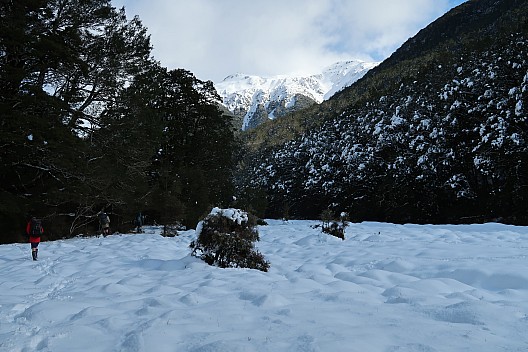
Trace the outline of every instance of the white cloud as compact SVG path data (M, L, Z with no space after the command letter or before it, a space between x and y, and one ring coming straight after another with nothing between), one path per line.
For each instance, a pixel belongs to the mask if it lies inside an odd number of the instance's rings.
M184 68L190 70L200 79L218 81L230 74L239 72L262 75L270 75L313 72L340 59L359 58L377 60L385 59L406 40L454 5L448 0L252 0L154 0L149 1L113 0L114 6L125 6L129 16L138 15L149 30L154 48L154 56L169 68ZM453 0L459 3L464 0Z

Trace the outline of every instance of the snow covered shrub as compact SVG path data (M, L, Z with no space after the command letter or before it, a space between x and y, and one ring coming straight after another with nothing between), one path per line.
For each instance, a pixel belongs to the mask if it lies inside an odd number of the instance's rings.
M322 225L321 227L323 232L342 239L343 241L345 238L345 229L348 225L348 214L344 212L341 213L339 221L334 218L333 212L329 208L321 214Z
M268 224L264 219L258 218L257 221L257 225L262 226L268 226Z
M344 232L344 228L341 224L336 221L332 221L329 226L325 227L323 227L323 232L342 239L343 240L345 239Z
M179 231L185 231L186 227L177 221L176 223L163 225L163 229L161 235L165 237L174 237L179 235Z
M215 265L222 268L234 267L258 269L266 272L269 268L269 264L262 255L254 247L254 242L259 240L258 231L256 227L256 218L239 209L225 209L213 208L210 214L202 221L198 225L196 230L197 234L197 240L191 243L192 254L202 259L210 265Z

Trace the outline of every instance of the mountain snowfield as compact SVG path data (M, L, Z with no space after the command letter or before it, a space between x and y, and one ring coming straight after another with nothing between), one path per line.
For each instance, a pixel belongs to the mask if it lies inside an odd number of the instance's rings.
M285 75L269 77L263 77L251 75L239 74L230 75L220 82L214 85L220 95L224 106L235 115L243 115L243 130L256 126L258 123L252 121L259 107L263 107L269 119L277 118L277 107L282 107L287 110L294 108L301 96L307 98L312 102L319 103L328 99L339 91L349 86L365 75L367 71L379 64L375 62L367 62L359 60L350 60L336 63L325 68L322 73L306 76L291 76Z
M260 239L256 246L271 264L269 272L246 269L222 269L210 266L190 255L189 243L197 236L193 229L173 238L161 237L159 228L147 227L144 234L126 234L92 238L79 238L41 243L39 262L31 261L29 244L0 245L0 351L49 351L58 352L89 351L183 351L206 352L278 351L299 352L313 351L382 352L408 351L412 352L469 351L528 351L528 228L493 223L468 225L403 225L369 222L351 224L347 229L345 241L326 235L316 228L318 221L290 221L268 220L269 226L259 226Z

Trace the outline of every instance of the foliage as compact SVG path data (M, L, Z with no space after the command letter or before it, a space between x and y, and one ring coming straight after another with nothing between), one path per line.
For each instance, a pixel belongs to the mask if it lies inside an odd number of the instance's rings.
M150 46L146 31L137 19L127 22L123 11L116 11L106 0L78 1L56 1L22 0L2 2L0 9L1 20L0 53L0 111L3 117L0 127L0 145L2 145L0 194L12 203L0 218L24 218L27 213L36 214L49 222L47 235L52 238L59 232L70 234L88 224L93 216L94 200L89 175L91 156L87 137L99 123L99 118L105 106L149 58ZM19 226L15 220L2 224L7 233ZM67 227L55 228L56 224L70 222ZM71 221L58 220L66 216Z
M225 204L229 202L233 193L232 184L232 170L234 166L233 154L236 148L236 142L230 118L222 114L217 105L219 98L211 82L203 82L188 71L180 69L169 71L161 67L153 67L152 71L138 79L130 89L135 93L130 95L131 100L125 100L125 106L133 106L134 110L129 112L131 117L142 116L149 118L153 115L157 117L157 123L161 128L154 139L152 135L146 137L157 142L156 151L152 156L152 162L148 169L148 180L156 197L150 203L155 207L154 201L161 201L163 206L161 222L183 221L184 225L189 227L195 224L203 213L213 204ZM148 120L143 124L153 126Z
M268 271L270 264L265 259L263 255L254 248L254 242L259 240L258 231L256 227L256 218L238 209L224 209L214 208L212 212L201 222L197 228L198 240L191 242L192 253L205 261L210 265L214 265L224 268L235 267L256 269L263 271Z
M345 229L348 225L348 215L342 211L339 221L335 218L333 210L327 209L321 213L322 226L321 227L323 232L328 234L339 238L343 240L345 239Z
M174 237L179 235L178 231L184 231L186 228L180 224L175 224L167 225L167 224L163 226L163 229L161 235L165 237Z
M104 208L112 218L113 229L118 231L130 229L130 220L138 210L148 211L160 223L182 222L195 224L198 218L212 203L225 204L231 200L233 189L232 183L233 155L236 145L231 120L218 109L219 98L210 82L201 81L185 70L166 70L151 58L150 40L139 18L127 20L125 12L112 7L109 0L21 0L1 2L0 7L0 156L0 224L4 232L0 242L17 242L28 214L45 219L47 239L93 232L97 229L96 213Z

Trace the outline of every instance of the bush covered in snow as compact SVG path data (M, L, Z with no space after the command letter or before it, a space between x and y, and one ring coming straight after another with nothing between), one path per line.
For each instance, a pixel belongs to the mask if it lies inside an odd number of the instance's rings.
M322 232L326 233L339 238L343 240L345 239L345 229L348 225L348 214L344 212L341 213L339 221L335 219L333 210L327 209L321 214L322 226Z
M190 246L194 255L201 258L210 265L215 265L222 268L235 267L257 269L263 271L267 271L270 265L261 254L254 247L254 242L259 240L258 231L256 227L256 218L241 210L237 209L225 209L213 208L210 214L202 221L198 225L196 230L197 234L197 240L192 242Z

